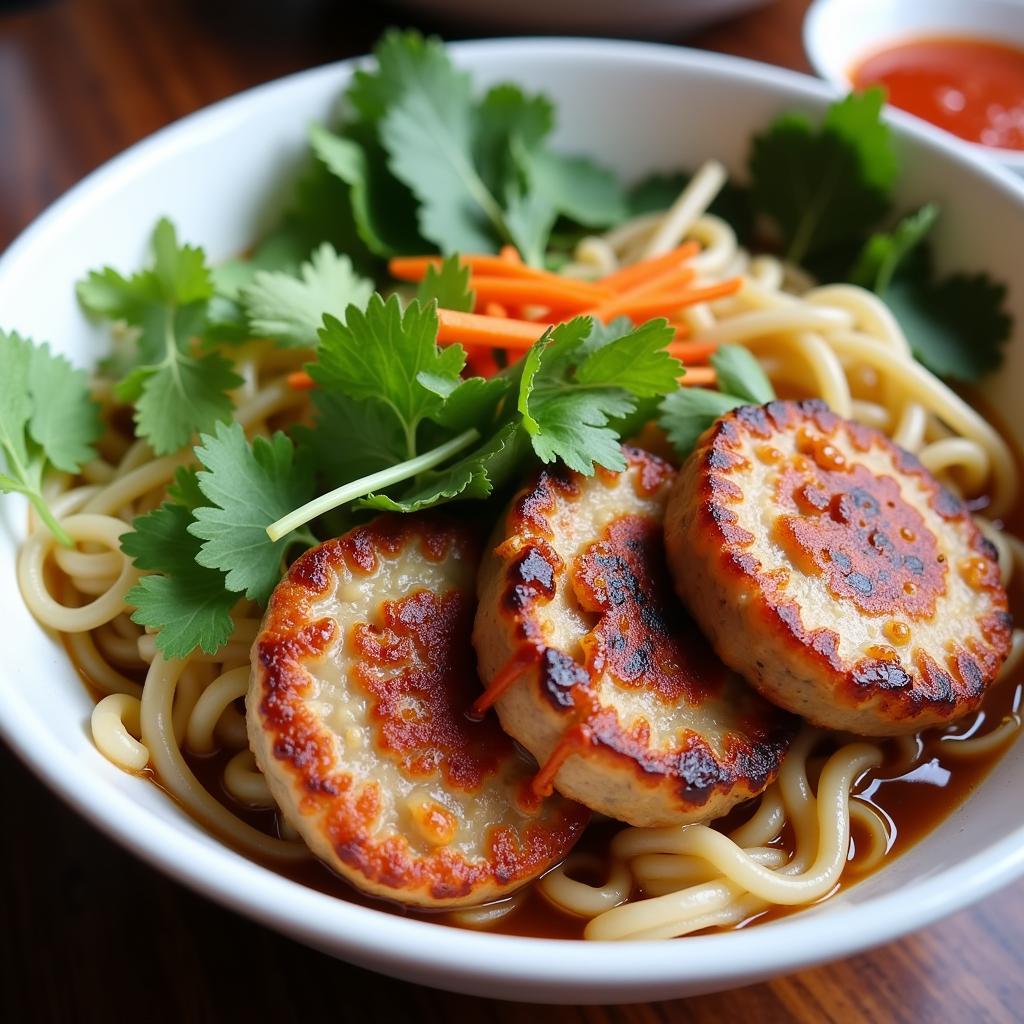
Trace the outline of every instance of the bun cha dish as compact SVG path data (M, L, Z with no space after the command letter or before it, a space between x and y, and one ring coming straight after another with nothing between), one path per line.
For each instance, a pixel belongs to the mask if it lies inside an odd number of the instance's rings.
M282 874L343 899L453 927L586 940L661 939L753 926L826 899L885 867L962 803L1019 733L1024 648L1019 456L985 403L984 375L998 372L1012 327L997 266L936 271L932 235L940 205L893 208L900 165L876 88L846 96L815 117L785 112L750 136L745 174L731 177L714 158L628 182L595 161L552 146L554 104L517 82L479 87L434 39L391 31L347 87L342 119L310 127L305 169L276 206L285 212L238 257L215 263L167 217L154 224L149 256L137 266L97 266L77 282L77 302L108 339L96 365L76 368L45 339L0 332L0 487L29 508L16 574L26 608L58 638L96 704L87 725L98 752L124 771L146 776L223 843Z

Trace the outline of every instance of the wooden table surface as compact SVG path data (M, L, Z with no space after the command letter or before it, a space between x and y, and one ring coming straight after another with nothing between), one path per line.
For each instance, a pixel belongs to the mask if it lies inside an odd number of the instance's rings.
M674 1021L1024 1021L1024 882L899 943L832 965L737 991L675 1002L615 1007L540 1007L463 997L392 981L329 959L206 902L148 868L95 832L42 787L6 750L0 749L0 804L4 809L0 867L0 1018L7 1021L222 1021L235 1019L289 1021L494 1021L538 1024L566 1020L614 1024ZM452 38L473 34L466 26L426 23L398 9L350 0L161 0L60 0L31 4L0 0L0 250L52 200L101 162L169 121L239 90L301 68L364 52L385 25L413 23ZM782 1L684 40L688 43L807 70L799 35L806 0Z

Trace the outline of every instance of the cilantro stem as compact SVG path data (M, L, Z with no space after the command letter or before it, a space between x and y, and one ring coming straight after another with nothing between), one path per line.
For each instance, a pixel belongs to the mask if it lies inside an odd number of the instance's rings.
M2 450L5 454L13 476L0 473L0 492L5 491L20 493L32 504L40 518L63 547L70 548L74 547L74 541L59 523L49 508L41 493L44 464L43 458L33 459L26 467L17 456L16 452L8 445L2 445Z
M28 499L44 523L53 534L61 545L67 548L71 548L75 545L73 540L56 519L40 494L25 492Z
M294 530L305 525L316 517L366 495L411 478L427 470L434 468L480 439L480 431L475 428L470 428L438 447L389 468L345 484L309 502L268 526L266 531L270 539L275 542Z

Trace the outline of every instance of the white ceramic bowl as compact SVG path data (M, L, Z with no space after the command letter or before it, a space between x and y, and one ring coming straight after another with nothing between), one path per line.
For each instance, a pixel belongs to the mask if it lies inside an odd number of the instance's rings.
M811 64L821 76L846 91L850 88L852 71L861 59L885 45L923 36L955 36L979 38L1024 48L1024 0L815 0L805 17L803 34L806 53ZM950 137L957 143L1024 175L1024 152L987 146Z
M211 898L337 957L413 981L488 996L533 1001L616 1002L662 999L737 986L862 950L935 920L1024 873L1024 829L1019 818L1024 784L1024 743L1009 752L971 798L910 852L842 895L786 919L739 932L621 945L527 939L462 931L365 909L297 885L237 855L197 826L153 785L113 768L92 746L87 726L91 703L58 643L39 628L22 606L14 579L15 550L24 525L24 507L7 498L0 501L0 628L6 641L0 671L0 728L8 741L57 794L111 836L163 871ZM105 263L130 268L142 260L151 226L162 213L173 217L185 238L203 243L217 260L247 245L282 173L302 150L306 124L327 114L354 67L345 63L309 71L253 90L172 125L101 168L50 208L0 259L0 312L5 326L48 340L83 365L102 351L102 341L76 308L72 284L86 269ZM560 113L559 143L569 150L590 151L627 176L694 165L712 155L741 171L750 135L781 111L797 108L818 115L833 96L830 87L806 77L738 60L666 47L593 41L519 40L453 46L456 59L474 72L480 85L509 78L553 95ZM905 171L899 189L900 206L936 199L944 209L936 234L938 260L953 251L957 267L990 269L1008 281L1017 323L1024 323L1024 264L1018 252L1024 233L1024 185L997 168L977 162L945 136L904 117L894 117ZM987 397L1023 439L1024 406L1018 398L1024 367L1024 342L1019 337Z

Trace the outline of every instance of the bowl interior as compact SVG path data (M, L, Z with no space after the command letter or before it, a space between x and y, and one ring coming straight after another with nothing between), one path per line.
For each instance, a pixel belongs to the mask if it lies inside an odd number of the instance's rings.
M208 895L337 955L414 980L494 996L536 999L592 1002L679 996L751 981L881 942L980 896L1024 868L1024 834L1015 815L1007 813L1024 783L1024 744L1009 752L970 800L906 855L835 899L787 919L743 932L686 939L686 957L675 944L590 945L478 935L377 913L305 889L242 859L192 822L154 786L114 769L94 748L87 730L91 703L58 642L38 627L22 605L15 581L15 551L24 524L24 506L6 498L0 504L0 623L10 642L0 674L0 729L31 766L80 811L144 857ZM83 272L102 263L131 268L142 259L153 222L167 213L185 238L203 245L215 261L240 251L250 242L302 149L307 123L327 117L351 71L348 64L320 68L243 94L167 129L118 158L60 200L0 260L0 303L4 327L49 341L81 365L100 354L103 342L76 307L72 285ZM641 44L530 40L461 45L454 50L482 86L509 78L550 94L558 102L560 146L593 154L628 177L692 166L713 155L742 174L750 135L784 109L822 110L831 90L810 79L736 60ZM941 134L898 116L903 173L897 202L901 208L936 199L944 211L936 231L936 255L946 269L987 269L1009 284L1009 302L1018 324L1024 323L1024 268L1016 241L1024 235L1024 187L1003 173L971 161ZM1010 346L1006 368L985 387L985 397L1019 441L1024 439L1024 407L1015 393L1024 374L1024 340Z

